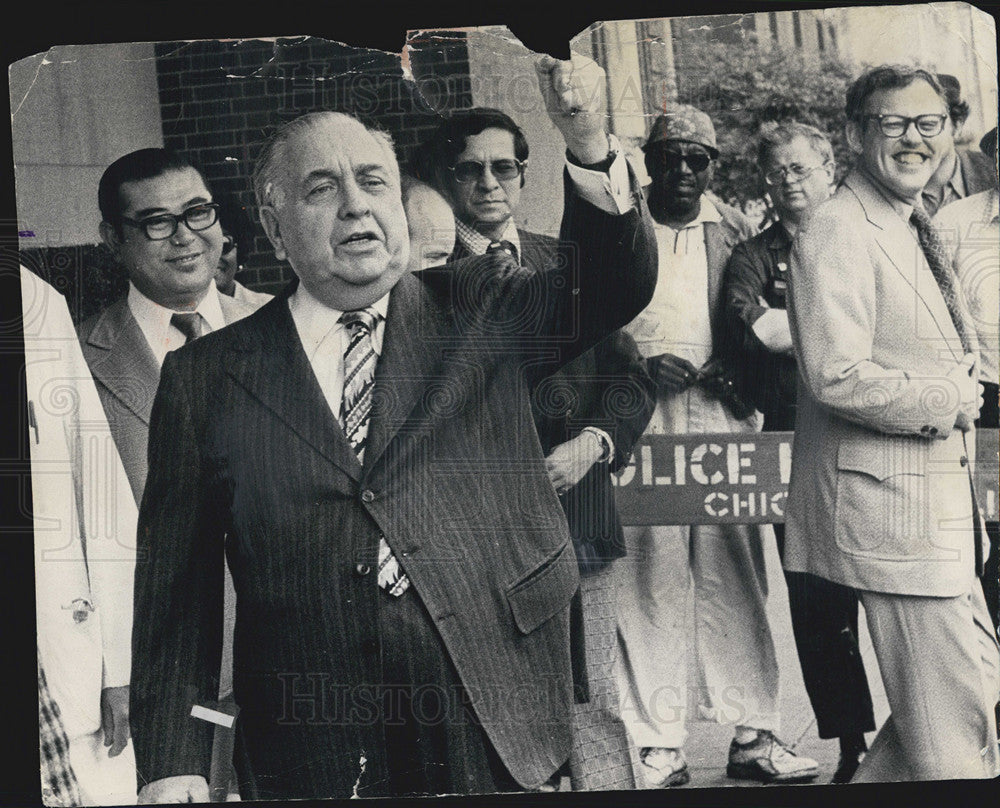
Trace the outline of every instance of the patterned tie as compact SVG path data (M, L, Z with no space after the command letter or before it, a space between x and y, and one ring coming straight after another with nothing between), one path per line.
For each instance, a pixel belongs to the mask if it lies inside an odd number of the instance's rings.
M374 372L377 358L372 342L372 334L380 315L370 307L365 309L343 312L339 321L345 325L351 338L344 355L344 381L340 420L348 441L362 462L371 413L374 384ZM383 536L379 543L377 584L394 596L400 596L409 587L410 583Z
M202 336L204 332L202 316L196 312L174 312L171 317L171 324L181 332L185 337L185 344L194 340Z
M490 242L486 250L486 254L499 253L506 253L516 260L518 260L517 250L514 244L506 240Z
M910 221L917 230L919 242L943 296L953 323L959 336L965 353L974 353L974 345L970 335L971 330L965 319L965 309L959 298L960 294L956 276L946 250L928 215L924 211L914 208ZM980 512L970 466L963 456L969 475L972 512L974 554L976 575L981 575L983 570L982 530L980 522Z
M922 210L914 208L909 221L916 227L919 243L943 297L965 353L973 353L975 343L971 336L972 331L966 320L964 307L961 302L957 279L946 250L928 215Z

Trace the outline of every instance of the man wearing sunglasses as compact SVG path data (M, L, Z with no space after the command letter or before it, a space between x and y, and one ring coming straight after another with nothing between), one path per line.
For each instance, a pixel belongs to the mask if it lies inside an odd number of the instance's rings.
M774 644L767 614L764 542L773 536L769 525L701 524L625 528L627 556L619 571L619 637L621 642L619 688L623 697L622 712L638 750L644 777L650 785L664 787L686 784L690 777L683 749L689 693L693 687L702 719L736 725L726 769L730 777L768 782L791 782L811 779L818 774L817 762L794 753L775 736L779 720L779 680ZM657 405L647 430L648 434L751 433L759 429L759 416L735 396L730 357L726 355L722 290L723 272L734 246L754 234L750 222L740 213L705 194L712 176L712 164L719 154L714 127L708 115L690 106L677 105L656 119L645 147L645 164L652 181L647 194L658 246L659 277L651 304L626 328L635 338L657 384ZM691 634L694 639L698 686L688 685L688 647ZM688 616L693 591L694 625Z
M935 75L922 69L885 64L860 76L846 94L846 138L857 164L830 200L818 206L796 236L791 256L789 321L801 378L786 518L785 569L810 573L857 590L864 610L891 712L851 782L988 778L1000 773L994 707L1000 690L998 645L979 582L987 542L970 476L979 403L976 331L940 236L923 208L920 195L947 150L948 101Z
M190 340L249 315L259 306L218 294L214 281L223 246L223 235L218 218L218 209L201 173L181 155L169 149L147 148L126 154L107 167L99 183L100 235L128 276L128 293L80 325L78 335L137 504L141 501L148 470L147 443L152 406L165 355ZM221 695L231 692L231 637L234 595L228 574L226 578L226 638ZM120 708L127 721L128 687L124 687Z
M619 330L538 385L532 398L532 415L546 461L546 470L566 515L581 574L582 645L573 647L578 671L588 684L588 701L574 704L573 725L574 742L567 768L573 790L632 789L635 784L626 729L618 713L618 694L613 673L615 627L612 610L615 561L624 555L623 530L617 513L610 474L628 462L633 447L653 412L653 386L632 338ZM507 252L531 272L543 272L558 260L559 240L517 227L514 221L528 162L528 144L520 127L500 109L478 108L457 113L446 119L431 138L425 151L435 166L430 173L453 206L457 232L452 260L499 250ZM616 408L615 400L623 395L632 404ZM623 160L616 169L626 172ZM558 785L558 774L548 786Z
M824 134L812 126L792 121L768 126L761 131L757 164L779 219L774 224L734 249L725 274L726 315L740 360L740 389L764 417L763 431L794 430L798 378L787 314L788 267L793 237L814 208L832 195L835 163L832 146ZM806 573L785 573L797 653L821 738L839 738L841 758L832 782L848 782L867 748L864 733L875 729L872 700L858 644L858 600L853 590ZM784 524L774 524L779 552L783 556Z

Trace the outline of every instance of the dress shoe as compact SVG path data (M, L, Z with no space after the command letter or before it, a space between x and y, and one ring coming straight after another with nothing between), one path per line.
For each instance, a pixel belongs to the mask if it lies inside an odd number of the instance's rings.
M676 748L653 748L648 747L640 749L640 759L645 780L652 787L669 787L683 785L690 781L690 776L687 763L682 749Z
M839 759L838 766L831 780L831 784L842 784L850 782L856 771L860 763L864 758L866 753L863 749L853 752L842 752Z
M734 738L730 747L727 774L730 778L756 780L763 783L785 783L809 781L818 776L819 771L818 764L815 760L796 754L771 732L766 730L759 730L756 739L745 744L738 743Z

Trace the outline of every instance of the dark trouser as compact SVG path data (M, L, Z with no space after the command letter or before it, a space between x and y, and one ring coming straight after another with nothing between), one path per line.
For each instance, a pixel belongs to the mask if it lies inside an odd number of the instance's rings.
M502 762L475 716L464 688L425 606L411 587L399 598L380 592L379 618L382 647L383 686L382 717L390 782L389 787L377 791L393 796L454 793L469 794L521 790Z
M986 521L986 529L990 544L990 555L986 561L982 583L986 602L995 629L1000 623L1000 594L998 558L1000 554L1000 524L996 521ZM1000 425L1000 413L998 413L998 384L984 383L983 405L980 410L980 417L976 424L979 429L997 429Z
M808 573L785 571L785 578L788 590L793 631L804 682L817 722L819 738L841 738L875 730L872 700L858 643L858 598L854 590ZM783 555L784 524L774 524L775 534L778 540L779 553Z
M785 571L785 578L788 589L792 626L804 682L817 722L819 738L841 738L875 730L872 700L858 643L858 596L853 589L807 573ZM765 413L764 431L782 431L794 428L794 407L783 413ZM780 557L784 556L785 524L774 524L774 529Z

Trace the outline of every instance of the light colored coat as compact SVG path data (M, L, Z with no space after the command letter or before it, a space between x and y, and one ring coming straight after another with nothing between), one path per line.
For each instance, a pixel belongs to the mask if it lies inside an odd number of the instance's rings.
M128 305L127 297L122 297L102 311L83 322L78 331L84 355L92 373L137 503L141 500L147 474L147 448L150 414L160 375L159 365ZM225 323L230 324L254 312L263 303L238 300L219 294L219 300Z
M786 521L786 569L806 571L854 588L894 594L952 597L968 592L977 571L968 462L974 455L974 435L953 429L961 401L972 399L976 375L958 384L949 375L965 354L946 305L914 233L903 215L864 175L854 171L830 200L818 207L794 243L790 273L790 324L802 377Z
M30 452L35 563L35 581L38 654L70 745L70 759L85 804L119 804L133 802L137 791L132 744L113 759L101 743L101 691L129 684L137 508L90 373L82 355L64 297L42 279L22 267L21 272L25 360L25 403L28 408L28 448Z

